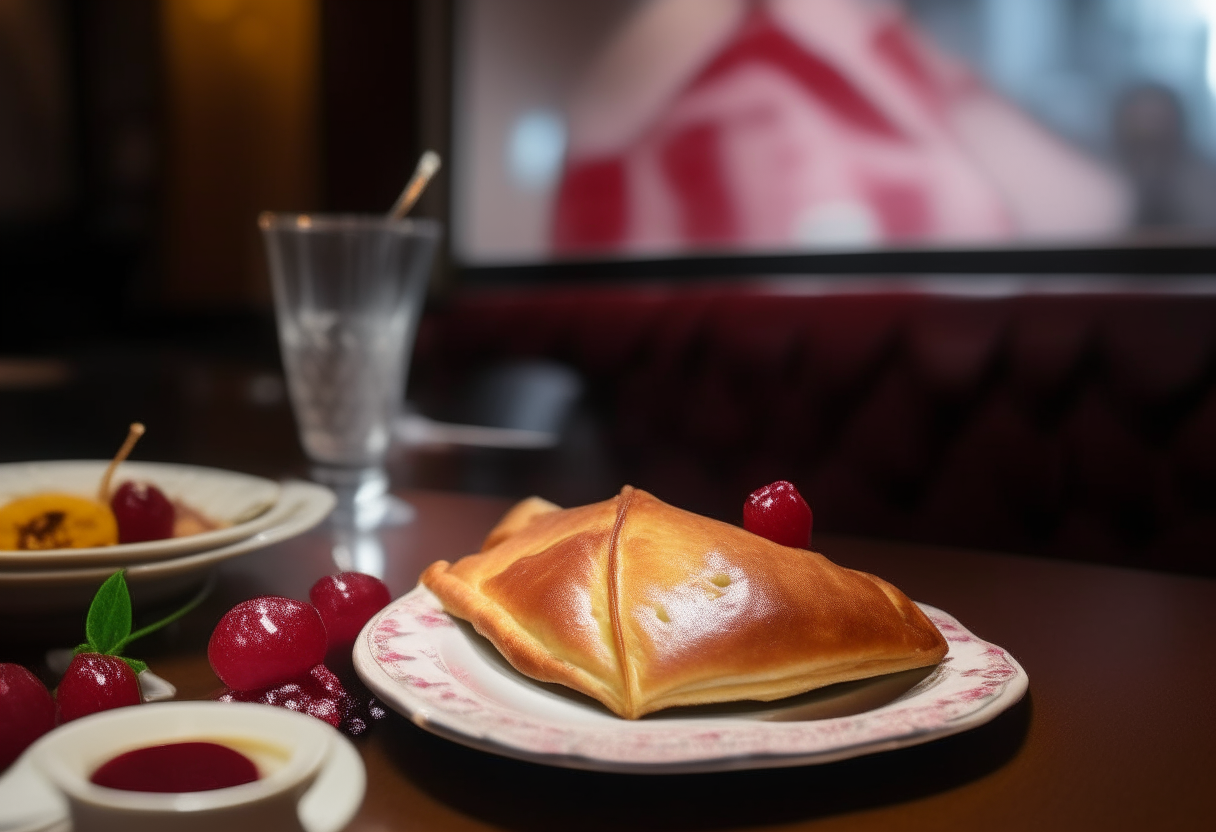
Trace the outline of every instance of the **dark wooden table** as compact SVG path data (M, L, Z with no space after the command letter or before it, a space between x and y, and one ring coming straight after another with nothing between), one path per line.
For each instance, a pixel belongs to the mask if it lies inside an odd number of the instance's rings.
M821 536L814 547L839 563L883 575L915 598L949 611L979 636L1007 648L1030 674L1030 693L1019 704L981 728L922 746L819 766L704 775L636 776L574 771L525 763L483 753L428 734L394 713L356 741L368 768L368 794L352 831L429 830L766 829L864 830L1213 829L1212 789L1216 774L1216 581L1084 564ZM229 606L258 593L276 593L304 599L313 580L334 570L330 532L322 528L304 537L222 565L216 590L203 607L136 653L177 686L183 698L204 698L218 687L204 656L209 629ZM475 551L484 534L508 504L504 500L430 492L406 492L419 511L417 522L381 535L387 555L386 579L395 595L411 589L425 564Z

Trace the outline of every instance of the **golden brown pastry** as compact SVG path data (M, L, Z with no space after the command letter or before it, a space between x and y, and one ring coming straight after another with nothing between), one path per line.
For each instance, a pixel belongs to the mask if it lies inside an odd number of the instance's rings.
M424 572L420 581L436 594L448 612L469 621L521 672L540 681L561 683L595 698L622 717L633 718L670 706L745 700L773 700L835 683L935 664L947 653L946 641L919 608L900 591L877 577L837 566L818 553L778 545L745 530L667 505L648 493L626 486L618 496L603 502L565 510L534 497L515 506L490 533L481 552L452 563L437 561Z

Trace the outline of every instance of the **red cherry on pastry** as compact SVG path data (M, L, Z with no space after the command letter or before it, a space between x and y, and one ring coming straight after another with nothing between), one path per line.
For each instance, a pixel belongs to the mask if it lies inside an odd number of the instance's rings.
M0 663L0 772L7 768L26 748L55 725L55 704L49 692L40 680L24 667L10 663Z
M755 491L748 498L743 507L744 529L782 545L799 548L809 548L813 521L812 510L792 483L783 480L774 482Z
M228 687L240 691L253 690L289 681L303 675L324 659L327 645L326 627L316 609L309 604L279 596L263 596L240 603L224 615L214 630L208 644L208 658L215 673Z
M118 525L120 543L130 543L166 539L173 536L175 513L173 505L159 489L149 483L133 481L126 481L117 488L111 499L111 507Z
M325 624L330 648L351 646L366 622L390 602L391 596L388 587L376 577L359 572L345 572L321 578L310 589L309 596Z
M104 710L140 704L142 699L137 677L131 667L117 657L93 653L81 653L74 657L55 691L62 721L66 722Z

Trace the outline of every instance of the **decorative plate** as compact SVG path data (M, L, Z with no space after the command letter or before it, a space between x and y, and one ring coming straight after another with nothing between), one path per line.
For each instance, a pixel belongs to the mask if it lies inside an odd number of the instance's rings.
M178 500L224 525L219 529L183 537L94 548L0 551L0 570L73 568L102 564L125 564L167 558L218 547L252 535L277 521L272 511L280 499L280 485L273 481L240 473L197 466L144 462L124 462L115 473L114 486L130 479L152 482L171 500ZM94 497L108 461L53 461L0 464L0 506L19 497L54 491Z
M271 525L243 539L203 551L128 566L126 577L135 602L148 604L180 594L200 585L210 570L221 561L267 547L304 533L324 520L332 510L336 500L334 493L326 487L303 481L287 481L281 484L280 497L272 513ZM103 566L35 571L29 570L0 571L0 615L32 613L55 613L77 609L86 610L93 594L103 581L118 567L114 563Z
M686 773L816 764L923 743L982 725L1018 701L1029 686L1027 674L1004 649L978 639L946 612L920 605L950 643L947 657L936 667L838 685L771 703L739 703L671 709L634 721L620 719L595 701L563 687L536 682L514 670L491 645L464 622L449 617L431 591L420 586L392 603L368 623L356 644L353 661L360 676L383 701L425 729L471 747L537 763L592 770L640 773Z

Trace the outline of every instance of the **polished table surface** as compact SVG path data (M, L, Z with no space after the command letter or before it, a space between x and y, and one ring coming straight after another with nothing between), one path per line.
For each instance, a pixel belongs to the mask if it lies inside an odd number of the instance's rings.
M920 746L817 766L697 775L623 775L576 771L521 762L467 748L429 734L393 712L356 741L368 769L368 793L352 831L416 830L979 829L1200 829L1214 826L1211 792L1216 768L1216 581L1094 565L817 535L814 547L840 564L880 574L915 598L950 612L976 634L1011 651L1030 675L1029 694L986 726ZM222 564L216 588L203 607L133 652L178 687L181 698L205 698L219 687L205 656L206 635L226 608L255 594L274 593L304 599L313 580L335 570L330 532L323 527L302 537ZM427 563L471 553L508 504L506 500L415 490L401 494L419 509L415 523L380 533L386 555L384 576L395 596L410 590Z

